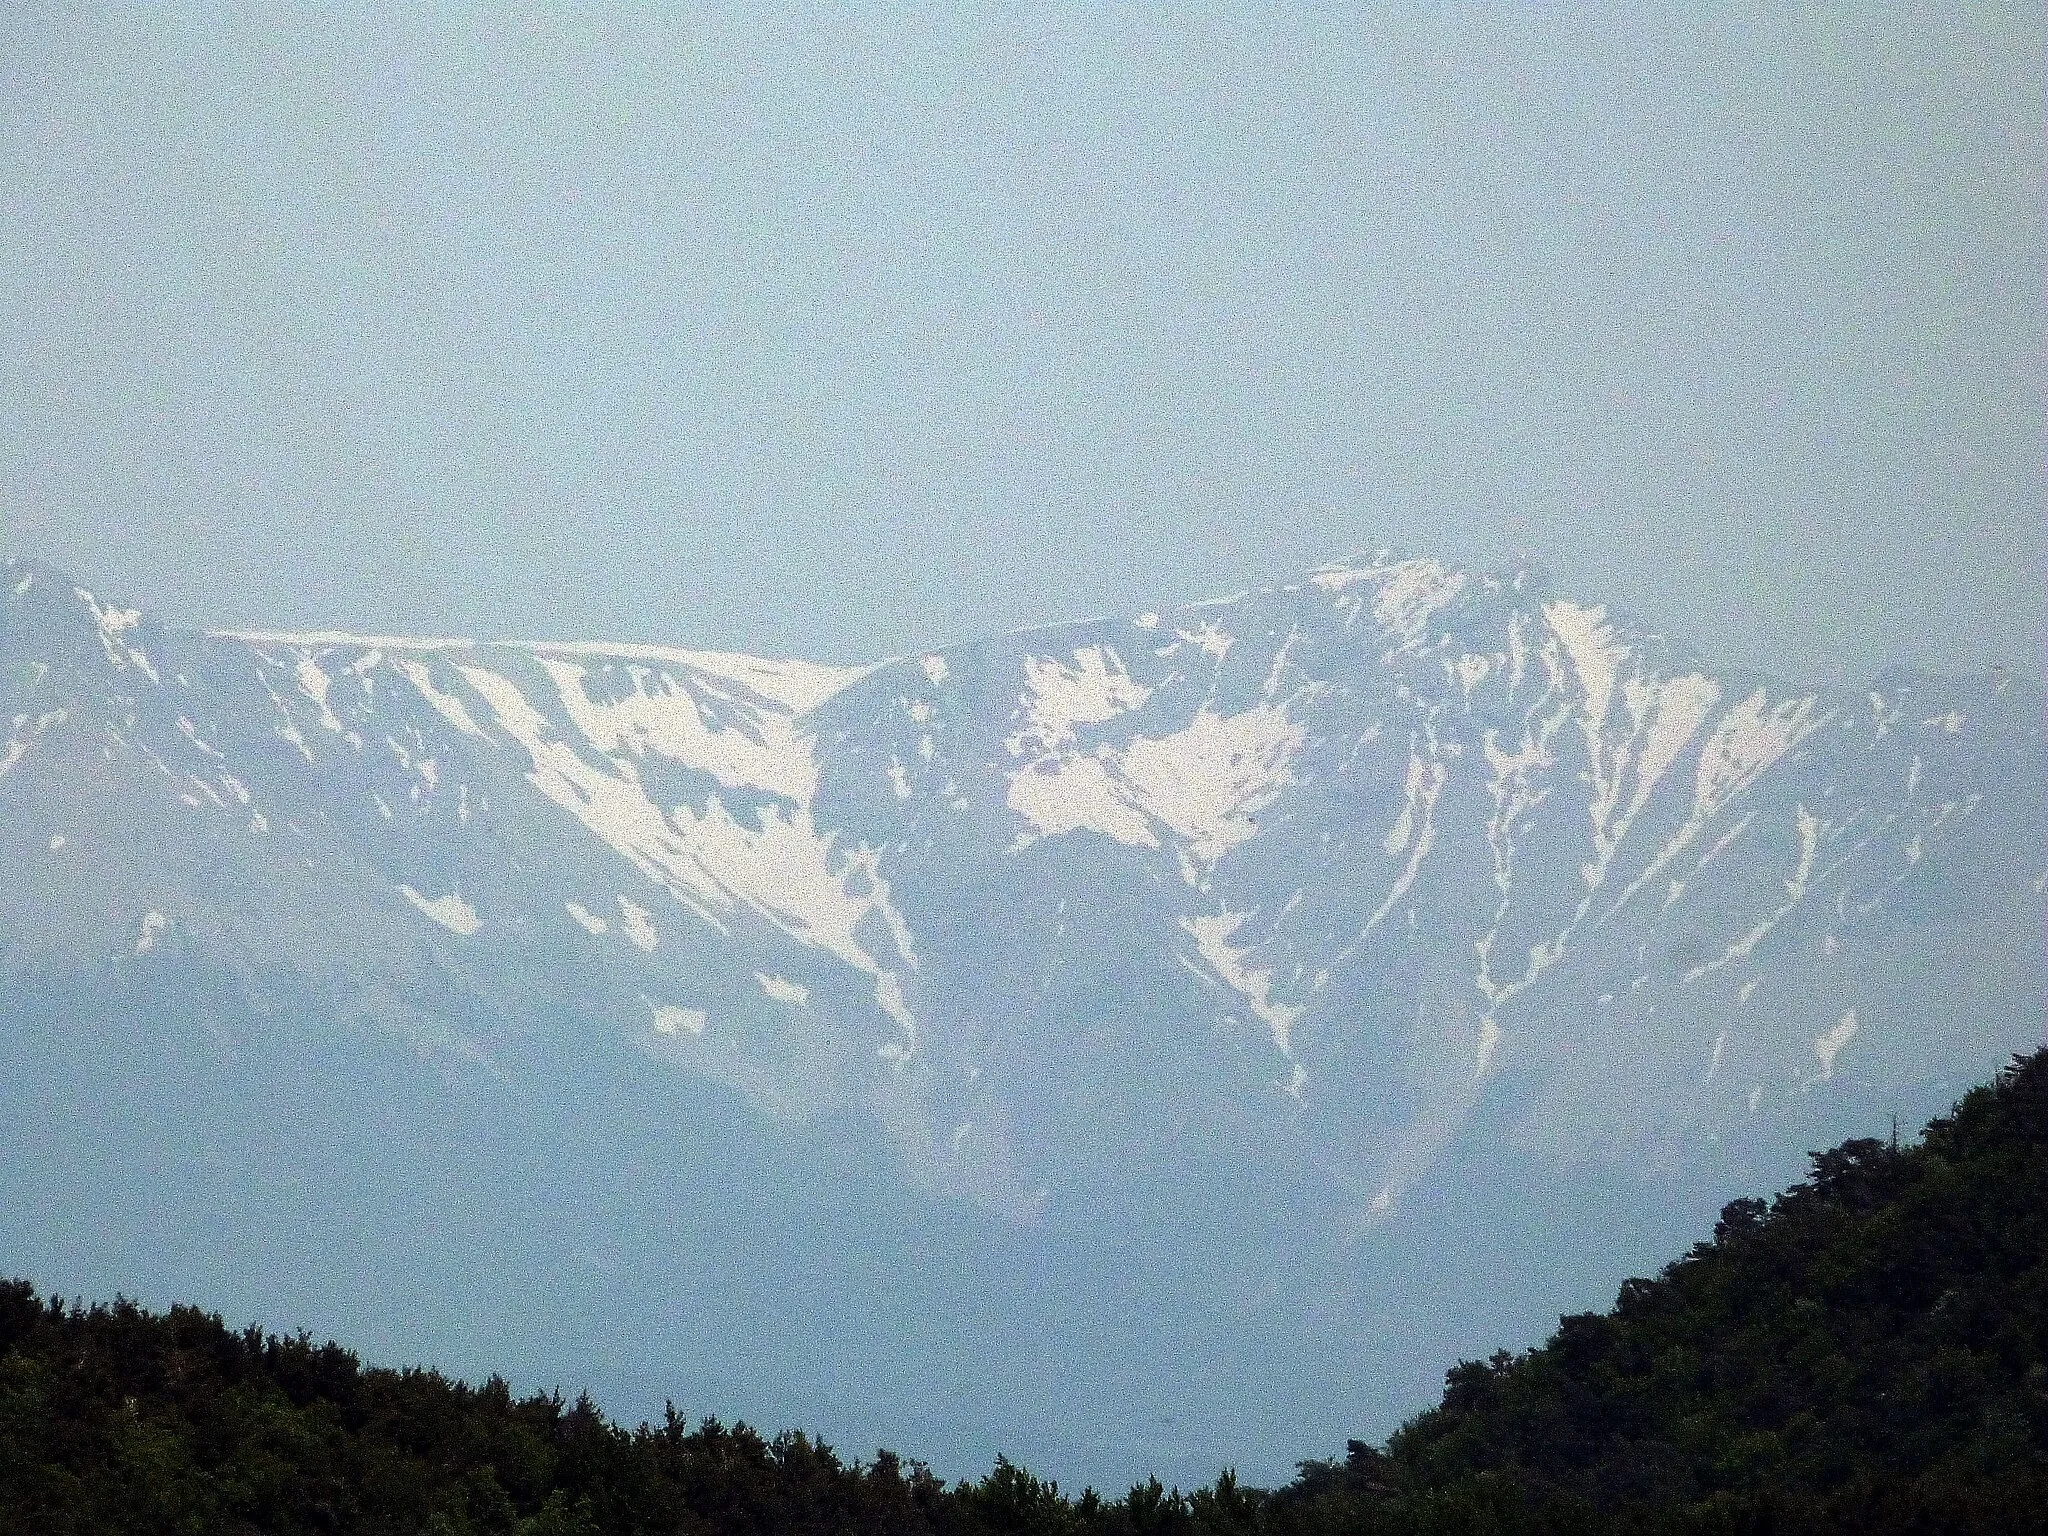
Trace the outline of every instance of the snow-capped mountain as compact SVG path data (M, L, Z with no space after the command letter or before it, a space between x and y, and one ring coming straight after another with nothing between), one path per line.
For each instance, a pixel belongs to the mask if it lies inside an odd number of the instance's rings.
M1450 1198L1485 1233L1484 1187L1542 1167L1701 1201L1796 1171L1797 1152L1893 1111L1920 1114L2041 1034L2045 846L2043 690L2028 678L1889 675L1851 694L1708 670L1680 646L1525 569L1495 577L1387 558L1317 571L1300 584L1123 620L1036 629L856 670L651 647L167 630L34 563L9 562L0 594L1 979L25 1015L59 998L169 996L225 1070L263 1056L280 1025L387 1044L431 1077L539 1084L602 1059L652 1093L714 1090L747 1107L764 1139L867 1126L918 1199L966 1202L1013 1238L1144 1224L1180 1200L1329 1256L1324 1277L1445 1235L1406 1210ZM1303 1339L1340 1307L1329 1285L1296 1307ZM1611 1234L1578 1257L1597 1278L1628 1250ZM1160 1443L1082 1424L1098 1444Z

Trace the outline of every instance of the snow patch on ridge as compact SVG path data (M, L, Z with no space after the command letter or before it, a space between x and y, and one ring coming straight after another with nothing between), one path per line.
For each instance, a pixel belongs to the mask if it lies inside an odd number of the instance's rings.
M1560 599L1544 605L1542 615L1562 645L1585 695L1584 719L1589 738L1596 739L1605 720L1620 666L1630 655L1629 648L1619 642L1607 621L1605 606L1588 607Z
M1857 1011L1852 1008L1843 1013L1837 1023L1813 1042L1814 1054L1821 1064L1821 1081L1832 1079L1835 1063L1841 1051L1857 1032L1859 1027Z
M1029 824L1036 836L1053 837L1081 831L1099 832L1126 846L1153 848L1160 846L1148 816L1123 778L1107 748L1099 754L1046 758L1009 774L1006 804ZM1011 850L1015 852L1036 839L1032 834L1021 834Z
M346 729L327 702L332 681L309 653L303 652L296 658L295 677L301 693L316 705L323 728L335 734L344 734Z
M1795 808L1795 825L1799 849L1795 870L1785 883L1786 900L1756 922L1748 931L1729 945L1721 955L1689 970L1681 980L1687 984L1750 955L1769 932L1804 898L1811 878L1823 825L1803 804Z
M1459 596L1467 583L1467 577L1428 557L1392 562L1383 554L1368 566L1328 566L1310 576L1311 583L1325 592L1339 595L1362 583L1371 582L1377 585L1372 604L1373 617L1380 627L1410 645L1423 635L1432 616Z
M472 936L482 927L482 921L474 907L457 892L430 900L408 884L397 887L411 904L427 917L459 936Z
M1377 909L1369 917L1362 931L1370 933L1411 889L1436 839L1435 808L1446 779L1446 766L1432 755L1426 761L1411 745L1402 809L1383 844L1388 857L1396 857L1406 850L1408 859Z
M1104 744L1089 754L1070 749L1051 753L1009 774L1006 802L1033 830L1018 842L1083 830L1098 831L1127 846L1160 847L1159 827L1174 835L1199 865L1214 866L1225 853L1257 834L1256 816L1292 782L1291 761L1306 739L1305 728L1289 718L1284 706L1264 702L1229 717L1204 704L1185 728L1159 737L1133 736L1120 747Z
M659 945L659 935L652 922L653 913L622 894L615 898L621 913L621 925L629 941L645 953L652 953Z
M893 965L917 966L906 925L895 910L874 849L840 850L814 823L809 801L817 778L808 740L783 716L765 711L752 716L752 730L705 728L693 701L664 687L651 693L637 677L635 695L612 707L595 705L582 690L582 669L558 662L547 670L578 733L595 752L594 762L534 708L511 680L479 666L462 666L464 681L490 705L500 727L529 754L528 782L572 815L645 875L714 927L729 931L722 915L747 909L806 945L824 949L873 980L876 1004L903 1030L902 1059L916 1049L917 1028ZM735 815L715 793L697 806L659 807L641 778L637 758L649 753L782 795L784 800ZM872 954L857 932L870 917L879 918L898 952L889 965ZM629 939L651 949L654 929L621 897Z
M778 706L781 713L803 715L871 672L873 667L844 667L796 660L763 658L734 653L699 651L660 646L586 642L523 642L508 648L529 653L538 660L566 656L595 658L600 661L639 662L684 671L697 686L722 685L714 690L729 697L736 688Z
M1114 648L1099 645L1080 648L1073 652L1071 668L1056 659L1025 656L1026 691L1018 701L1027 719L1006 744L1013 755L1056 752L1075 742L1075 726L1104 723L1143 704L1152 691L1132 679Z
M1275 973L1271 968L1254 969L1243 963L1253 950L1230 942L1251 914L1227 911L1182 918L1179 925L1194 938L1200 956L1216 979L1245 999L1252 1012L1267 1026L1277 1049L1291 1057L1291 1031L1305 1009L1301 1006L1275 1002L1270 995ZM1298 1093L1299 1079L1293 1086Z
M1206 619L1199 627L1192 631L1175 631L1179 639L1198 648L1220 665L1225 659L1235 639L1217 626L1213 620Z
M535 659L552 681L569 719L589 744L606 756L656 756L703 771L728 788L761 788L797 803L808 803L815 791L818 772L808 737L795 729L788 714L757 708L699 677L686 681L636 665L625 667L632 690L616 702L595 703L586 689L588 669L572 661L542 654ZM707 720L691 685L704 689L712 703L723 705L733 723L726 727Z
M0 778L4 776L15 767L50 729L67 718L67 711L61 707L32 718L25 713L18 713L12 718L7 745L0 752Z
M1182 839L1199 862L1214 865L1227 851L1256 835L1256 813L1270 805L1293 779L1290 764L1306 740L1306 728L1291 720L1283 707L1263 702L1242 713L1226 717L1204 705L1184 730L1159 737L1133 737L1121 755L1121 772L1143 809Z
M1815 716L1816 697L1805 695L1768 708L1765 691L1760 687L1721 718L1701 752L1695 791L1695 814L1702 820L1712 815L1827 721L1828 715Z
M778 974L755 972L755 979L763 993L771 999L798 1006L807 1004L810 994L809 987Z
M142 616L139 610L117 608L110 604L102 606L91 592L74 587L74 595L83 602L94 618L103 652L117 669L132 665L149 677L150 681L160 685L161 679L146 652L129 644L124 636L141 623Z
M1695 772L1693 802L1686 819L1609 908L1609 918L1624 907L1636 892L1691 847L1720 812L1798 745L1833 718L1830 712L1816 712L1817 698L1809 694L1770 705L1762 687L1723 714L1701 745ZM1744 829L1739 824L1700 863L1706 863Z
M394 664L400 672L432 707L457 730L466 736L487 740L487 735L477 724L460 698L440 691L433 683L430 671L426 665L410 658L400 658Z
M703 1010L651 1003L652 1027L656 1033L667 1035L685 1033L700 1037L707 1027L708 1017Z

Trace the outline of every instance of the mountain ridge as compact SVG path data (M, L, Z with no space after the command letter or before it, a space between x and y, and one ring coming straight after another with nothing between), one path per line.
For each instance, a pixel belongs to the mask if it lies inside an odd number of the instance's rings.
M844 1122L878 1138L914 1200L962 1201L1035 1244L1092 1243L1198 1209L1200 1262L1227 1309L1287 1295L1269 1322L1385 1316L1425 1210L1484 1232L1516 1180L1643 1203L1645 1231L1794 1168L1803 1148L1889 1113L1930 1111L2040 1031L2044 747L2040 690L2021 676L1905 677L1834 693L1706 667L1685 646L1527 570L1489 576L1418 559L1322 568L1300 582L1126 618L1041 627L851 669L664 647L182 631L95 596L50 568L8 564L0 603L0 835L18 878L0 897L0 982L16 1000L139 987L194 1024L197 1058L260 1064L285 1036L417 1057L420 1070L543 1097L596 1072L633 1079L649 1104L715 1087L759 1117L745 1139L797 1141ZM1615 1279L1612 1246L1553 1264ZM1316 1254L1312 1279L1279 1277L1288 1251Z
M1141 854L1174 846L1182 884L1201 894L1218 864L1261 835L1259 813L1280 800L1311 730L1290 715L1331 692L1328 679L1308 676L1276 703L1301 623L1267 656L1262 697L1213 706L1234 643L1214 621L1322 595L1350 629L1371 603L1380 673L1394 672L1391 700L1412 740L1384 840L1393 872L1357 939L1397 913L1440 835L1432 814L1458 753L1487 753L1495 811L1486 828L1504 918L1510 901L1513 821L1558 791L1537 779L1579 734L1588 818L1575 842L1583 888L1548 934L1496 964L1502 922L1477 937L1475 1077L1484 1078L1499 1040L1499 1015L1560 962L1583 927L1610 923L1661 877L1667 908L1684 894L1675 867L1704 869L1721 850L1722 811L1761 774L1848 713L1843 702L1739 676L1727 690L1661 635L1618 629L1605 608L1557 597L1535 570L1475 577L1426 560L1325 567L1304 582L1180 607L1164 628L1158 615L1033 628L962 647L845 670L693 650L580 642L437 642L339 633L210 632L205 641L245 647L278 716L275 732L313 767L316 725L362 752L362 737L328 707L327 652L358 677L379 669L387 649L411 656L390 666L464 739L508 738L530 758L523 777L701 922L718 929L732 900L872 980L875 1007L897 1028L907 1058L917 1030L900 992L917 966L879 868L833 867L835 839L887 834L888 808L845 780L880 750L856 741L846 767L819 759L814 726L846 737L849 713L897 704L894 738L883 775L901 802L936 754L954 758L953 667L999 655L996 699L969 698L967 768L981 778L971 807L950 772L932 786L954 811L988 809L1000 788L1009 858L1048 838L1102 837ZM1227 895L1180 919L1197 967L1267 1029L1294 1092L1306 1086L1290 1035L1312 998L1282 999L1239 932L1260 913L1234 910ZM1126 667L1133 640L1164 657L1190 647L1213 666L1202 697L1170 714L1165 737L1124 730L1161 685L1192 695L1186 668L1140 682ZM74 587L113 669L137 668L161 691L142 639L175 647L174 632ZM1615 865L1666 774L1694 757L1693 805L1650 857ZM592 934L616 922L647 953L661 941L645 898L621 894L621 908L565 898L570 917ZM392 882L424 916L468 938L483 921L458 890L426 892L423 880ZM1503 671L1509 699L1539 664L1559 705L1541 718L1472 706ZM703 809L660 808L640 774L682 773ZM545 673L558 701L530 704L519 680L489 670L491 659ZM1688 972L1695 979L1766 937L1767 914ZM1466 704L1463 741L1436 741L1453 676ZM1894 729L1905 707L1869 690L1873 746ZM199 796L246 793L246 775L189 776ZM1981 691L1976 684L1893 678L1901 693ZM1804 843L1787 881L1792 904L1818 850ZM1952 705L1926 708L1920 729L1967 719ZM770 967L762 985L790 997L803 984ZM1435 660L1446 672L1435 698L1416 674ZM401 785L369 792L387 822ZM884 943L854 933L873 917L890 930ZM837 791L838 802L814 824L811 799ZM202 754L201 732L181 712L177 729ZM583 693L593 668L617 698ZM1349 957L1357 940L1325 947L1319 959ZM1354 729L1354 756L1383 724ZM402 783L414 804L436 784ZM1458 656L1438 659L1457 624ZM678 669L650 680L639 664Z

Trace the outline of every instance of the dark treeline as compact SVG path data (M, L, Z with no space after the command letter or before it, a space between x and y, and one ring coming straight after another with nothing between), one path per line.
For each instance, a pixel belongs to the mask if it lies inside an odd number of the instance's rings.
M1712 1235L1654 1279L1626 1281L1612 1312L1568 1317L1544 1346L1452 1368L1441 1404L1409 1422L1381 1449L1353 1441L1342 1458L1307 1462L1284 1489L1244 1489L1228 1474L1189 1495L1148 1482L1117 1498L1070 1494L1002 1460L979 1482L952 1484L887 1452L858 1463L799 1433L767 1438L740 1424L614 1426L587 1400L514 1396L499 1379L474 1387L428 1371L367 1369L344 1347L227 1326L189 1306L159 1317L127 1302L83 1308L0 1283L0 1533L411 1533L555 1536L559 1533L960 1533L964 1536L1542 1532L1938 1532L2040 1528L2048 1480L2048 1052L2022 1059L1903 1149L1864 1139L1815 1155L1812 1176L1772 1201L1735 1201Z

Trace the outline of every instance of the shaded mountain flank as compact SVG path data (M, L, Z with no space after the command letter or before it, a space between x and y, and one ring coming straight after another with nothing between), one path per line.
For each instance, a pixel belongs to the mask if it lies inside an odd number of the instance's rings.
M2035 1052L1973 1091L1908 1146L1860 1138L1814 1155L1811 1176L1773 1199L1731 1202L1708 1238L1653 1278L1626 1281L1612 1310L1565 1317L1546 1344L1452 1367L1439 1405L1407 1421L1380 1450L1354 1439L1341 1459L1304 1461L1291 1484L1264 1492L1227 1474L1188 1494L1148 1480L1118 1498L1071 1494L1001 1459L983 1479L953 1484L889 1452L853 1462L815 1438L678 1418L629 1430L558 1394L515 1397L497 1377L477 1388L428 1371L366 1368L341 1346L229 1327L189 1306L158 1316L125 1302L88 1308L40 1298L23 1282L0 1287L0 1531L44 1536L114 1532L645 1533L1173 1533L1854 1532L2016 1531L2034 1526L2048 1492L2048 1052Z

